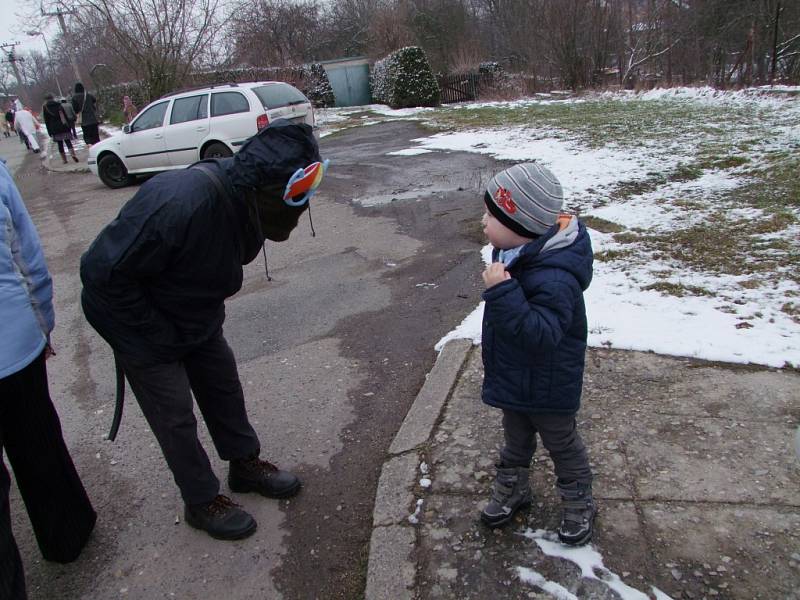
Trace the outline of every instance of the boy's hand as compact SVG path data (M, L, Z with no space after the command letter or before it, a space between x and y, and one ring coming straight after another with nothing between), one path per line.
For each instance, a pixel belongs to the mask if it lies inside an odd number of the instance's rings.
M510 275L505 269L504 263L500 262L495 262L487 267L482 274L483 279L487 289L512 277Z

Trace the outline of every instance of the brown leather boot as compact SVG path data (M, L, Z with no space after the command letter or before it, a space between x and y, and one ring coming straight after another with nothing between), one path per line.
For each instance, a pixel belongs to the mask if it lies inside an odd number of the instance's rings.
M66 164L68 163L68 161L64 152L60 152L60 154L62 158L63 163Z

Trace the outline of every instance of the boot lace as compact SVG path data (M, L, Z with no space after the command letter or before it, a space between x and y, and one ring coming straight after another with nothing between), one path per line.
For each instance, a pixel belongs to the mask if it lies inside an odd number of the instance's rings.
M263 460L256 456L256 457L249 458L242 461L244 466L261 474L267 474L279 471L278 467L268 461Z
M239 507L240 505L232 501L229 497L219 494L204 508L210 515L218 515L226 513L229 509Z

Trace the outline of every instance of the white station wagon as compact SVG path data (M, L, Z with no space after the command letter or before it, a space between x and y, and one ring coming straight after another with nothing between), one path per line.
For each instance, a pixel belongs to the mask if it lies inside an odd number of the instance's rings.
M123 131L101 141L91 147L88 159L89 169L111 188L120 188L132 182L136 175L183 168L201 159L231 156L250 137L274 120L281 118L314 126L314 115L311 103L297 88L282 82L250 82L246 83L218 85L167 95L147 105Z

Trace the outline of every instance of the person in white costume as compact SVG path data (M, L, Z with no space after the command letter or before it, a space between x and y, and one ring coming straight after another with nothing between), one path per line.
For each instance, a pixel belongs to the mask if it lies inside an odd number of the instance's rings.
M15 127L18 132L22 134L27 141L26 145L36 153L40 153L40 147L38 141L37 131L40 127L40 125L34 116L26 107L21 110L18 110L15 115Z

